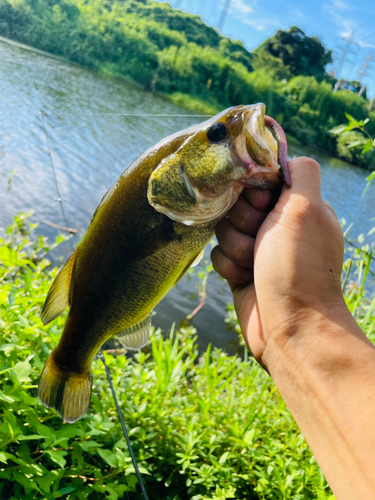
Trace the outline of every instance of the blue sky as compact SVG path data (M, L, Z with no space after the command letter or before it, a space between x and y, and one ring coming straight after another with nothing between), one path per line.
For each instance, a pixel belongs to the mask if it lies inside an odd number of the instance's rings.
M340 38L354 34L354 41L359 45L353 44L350 52L340 73L341 78L356 79L368 52L375 58L375 0L355 0L270 0L266 1L256 0L232 0L230 8L222 32L226 35L242 40L247 48L251 50L257 46L265 39L273 34L278 28L287 29L294 24L300 26L308 36L317 35L327 48L334 49L335 58L339 57L346 42ZM199 14L207 24L216 26L226 0L181 0L181 9ZM375 61L371 61L372 67L367 70L368 76L364 77L363 81L368 87L368 93L370 97L375 97ZM173 6L177 5L178 0L170 0L169 3Z

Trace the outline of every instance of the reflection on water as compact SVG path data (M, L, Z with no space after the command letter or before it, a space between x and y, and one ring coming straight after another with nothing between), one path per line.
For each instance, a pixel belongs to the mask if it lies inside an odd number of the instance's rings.
M165 136L203 120L195 117L149 117L121 116L121 114L158 114L173 115L190 113L167 101L130 85L99 76L89 71L0 42L0 106L1 112L0 153L0 225L4 226L11 221L13 215L20 211L35 210L35 218L65 225L62 215L47 151L46 135L43 130L40 112L44 114L59 188L69 226L78 229L81 238L95 208L106 191L137 156ZM374 190L361 199L367 173L363 170L315 152L292 146L289 155L309 155L318 160L322 167L323 197L333 206L339 217L355 223L352 234L367 233L371 226L370 217L375 215ZM211 342L216 346L228 348L228 342L235 339L236 335L227 333L224 323L225 309L231 297L225 282L211 275L207 285L208 298L205 306L192 321L197 326L201 348ZM167 331L173 321L178 322L195 308L199 299L190 300L190 294L196 291L196 278L185 277L169 294L158 307L154 323ZM38 231L53 238L58 232L50 226L41 224ZM71 250L65 242L63 250L66 258ZM9 191L8 180L14 172Z

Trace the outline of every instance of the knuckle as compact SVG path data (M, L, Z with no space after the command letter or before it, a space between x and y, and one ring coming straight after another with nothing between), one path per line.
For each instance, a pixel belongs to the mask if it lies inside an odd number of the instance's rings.
M247 233L250 229L251 225L251 218L249 215L250 210L246 210L239 213L237 220L238 229L243 232Z
M223 255L222 251L219 245L212 250L211 254L211 258L212 264L216 272L226 280L230 274L230 270L231 262L227 257Z
M251 239L244 237L239 240L233 249L233 257L234 261L240 264L247 264L252 258L253 244Z
M295 213L297 221L300 225L305 225L309 224L312 225L317 226L322 229L330 225L330 218L327 212L325 204L322 200L305 200L300 205Z
M320 173L320 167L319 163L315 160L311 158L307 157L301 157L299 158L298 159L300 164L304 166L303 167L310 170L314 172Z

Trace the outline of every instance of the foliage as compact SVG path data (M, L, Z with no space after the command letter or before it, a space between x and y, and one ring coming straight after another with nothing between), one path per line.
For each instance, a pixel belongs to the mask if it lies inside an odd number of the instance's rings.
M337 146L339 155L351 161L360 165L366 164L375 167L375 140L365 128L370 121L369 117L364 120L357 120L346 112L346 118L348 119L348 123L337 126L331 129L330 133L338 136ZM375 177L375 171L373 171L367 179L368 183L365 189L365 193Z
M336 139L328 131L342 122L346 112L363 119L375 117L375 113L369 113L367 100L345 90L332 91L332 82L322 73L331 56L318 39L308 37L296 26L286 32L279 30L274 37L267 40L253 53L249 53L242 43L223 36L215 29L204 24L198 16L174 9L167 3L161 3L150 0L35 0L0 0L0 35L22 42L107 74L137 82L148 89L169 95L176 102L207 114L214 113L226 107L246 103L265 102L268 114L280 121L286 132L296 137L304 145L314 146L336 155ZM363 167L372 168L366 156L358 160ZM369 132L375 135L375 118L369 125Z
M266 40L256 49L255 53L260 55L264 52L268 54L273 58L279 60L281 65L289 71L291 76L296 76L300 75L309 76L314 76L318 81L322 80L325 76L326 65L332 62L332 51L325 48L317 37L308 37L301 29L296 26L292 26L289 30L285 31L280 29L271 37Z
M106 354L135 452L150 498L206 500L231 498L262 499L334 499L305 441L270 378L245 351L244 359L210 348L199 358L194 327L184 326L164 339L158 331L153 334L150 352L139 352L133 359L122 355ZM44 255L48 248L43 237L32 242L25 216L19 216L0 242L0 304L1 316L0 375L0 495L3 500L82 499L122 499L129 493L131 498L140 498L134 471L100 360L93 363L94 383L92 402L88 414L74 424L64 424L54 411L41 406L36 396L37 383L45 359L58 340L64 321L61 317L44 328L38 313L57 269L51 268ZM344 284L348 304L364 331L374 341L375 331L375 299L371 301L365 294L365 281L370 275L368 246L353 251L345 269L358 269L358 279L354 282L347 277ZM231 323L238 326L236 317L231 313Z
M253 63L254 70L266 70L268 74L272 76L273 79L278 80L288 80L293 77L288 67L285 66L281 59L271 55L268 51L264 50L259 50L255 49L255 55Z

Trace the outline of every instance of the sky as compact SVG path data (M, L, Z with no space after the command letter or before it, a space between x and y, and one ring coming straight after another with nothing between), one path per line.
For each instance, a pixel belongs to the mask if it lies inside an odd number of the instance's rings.
M351 44L347 58L338 76L351 80L357 79L367 54L375 59L375 0L282 0L270 0L266 1L256 0L232 0L222 31L223 35L241 40L250 51L280 28L285 30L294 24L303 29L308 36L318 36L327 49L334 49L334 64L327 67L329 71L335 67L347 42L341 38L347 38L352 36L355 43ZM216 27L226 0L170 0L169 3L174 7L180 3L181 9L201 16L204 22ZM368 97L375 97L375 61L368 61L371 65L362 81L368 86Z

